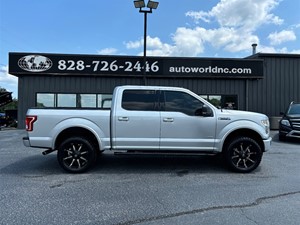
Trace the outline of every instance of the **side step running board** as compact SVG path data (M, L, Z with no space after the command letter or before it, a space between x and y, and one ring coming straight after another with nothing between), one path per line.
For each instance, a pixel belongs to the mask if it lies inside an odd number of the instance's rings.
M219 152L197 152L173 151L128 151L126 152L114 152L114 155L150 155L169 156L196 156L211 155L215 155Z

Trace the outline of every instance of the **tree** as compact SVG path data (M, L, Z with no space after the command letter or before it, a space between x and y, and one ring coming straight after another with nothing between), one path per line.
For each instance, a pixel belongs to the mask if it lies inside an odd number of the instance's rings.
M11 103L8 104L2 107L0 107L0 112L4 112L6 110L13 110L18 109L18 100L15 98L14 98Z
M0 93L3 92L7 92L7 91L4 87L3 89L0 85Z
M0 112L5 112L5 110L14 110L18 108L18 100L14 98L14 99L11 100L13 101L8 104L4 106L0 107ZM0 94L4 92L4 93L7 92L8 92L4 87L3 89L0 85Z

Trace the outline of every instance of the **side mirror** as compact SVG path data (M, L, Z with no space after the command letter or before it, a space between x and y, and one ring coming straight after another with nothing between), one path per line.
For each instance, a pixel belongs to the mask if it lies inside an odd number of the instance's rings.
M210 108L205 105L203 105L203 107L196 110L195 112L195 116L198 116L209 117L213 116L213 111L210 109L212 108Z

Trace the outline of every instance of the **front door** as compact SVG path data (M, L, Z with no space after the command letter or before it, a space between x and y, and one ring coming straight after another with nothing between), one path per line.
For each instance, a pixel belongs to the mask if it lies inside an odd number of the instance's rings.
M208 116L202 111L205 107L203 102L193 96L189 95L188 93L175 91L166 91L163 93L165 101L164 109L161 113L161 127L160 150L179 150L202 151L210 151L214 150L216 119L210 108L206 108L212 113Z

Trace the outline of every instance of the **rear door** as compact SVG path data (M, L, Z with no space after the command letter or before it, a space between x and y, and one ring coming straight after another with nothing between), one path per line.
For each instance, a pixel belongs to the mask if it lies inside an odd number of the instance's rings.
M114 147L115 149L138 150L159 150L160 120L160 113L158 110L158 104L159 96L156 90L142 90L138 89L136 90L125 90L123 91L121 107L118 108L114 117L115 121L115 129Z

